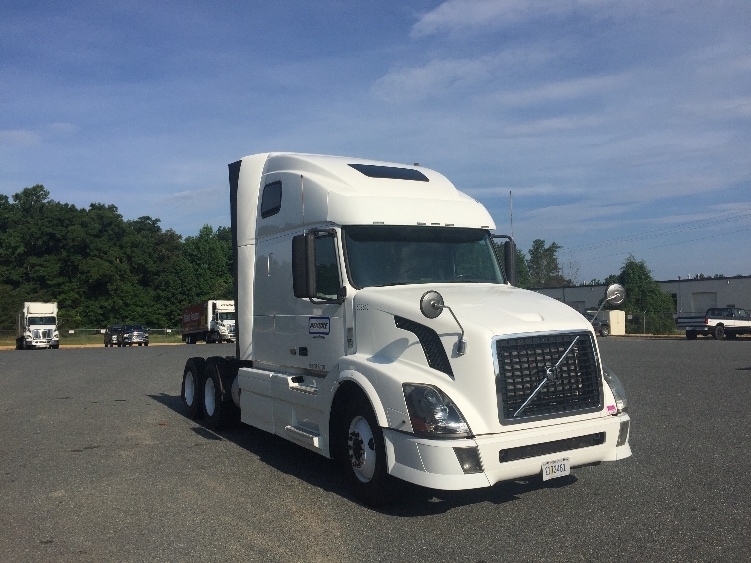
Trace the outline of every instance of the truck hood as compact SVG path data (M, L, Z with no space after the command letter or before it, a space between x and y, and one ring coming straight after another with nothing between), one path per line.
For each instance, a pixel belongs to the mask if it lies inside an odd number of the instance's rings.
M486 329L493 335L500 335L567 330L591 330L591 325L583 316L569 306L542 294L505 285L493 284L449 284L411 285L362 289L355 298L356 304L364 304L390 314L402 316L418 322L429 322L420 311L420 299L428 291L438 291L443 297L445 306L450 307L464 328ZM445 311L440 317L441 321L455 324L449 312Z

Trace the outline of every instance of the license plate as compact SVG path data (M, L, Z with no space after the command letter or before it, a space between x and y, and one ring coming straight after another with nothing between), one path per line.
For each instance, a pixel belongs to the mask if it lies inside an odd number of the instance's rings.
M554 460L542 464L542 476L544 481L568 475L570 475L570 458L564 458L562 459Z

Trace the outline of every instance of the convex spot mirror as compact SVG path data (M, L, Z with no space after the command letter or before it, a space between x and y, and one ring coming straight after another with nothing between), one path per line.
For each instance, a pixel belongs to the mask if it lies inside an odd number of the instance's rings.
M607 288L606 293L605 301L613 305L617 305L621 304L624 300L626 295L625 290L620 284L612 284Z
M435 291L428 291L420 298L420 310L425 317L431 319L437 318L443 310L444 306L444 302L441 294Z

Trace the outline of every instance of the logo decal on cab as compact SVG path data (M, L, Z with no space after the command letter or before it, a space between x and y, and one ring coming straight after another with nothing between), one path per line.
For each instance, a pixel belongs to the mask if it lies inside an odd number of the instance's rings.
M330 332L330 317L309 317L309 334L319 334L328 335Z

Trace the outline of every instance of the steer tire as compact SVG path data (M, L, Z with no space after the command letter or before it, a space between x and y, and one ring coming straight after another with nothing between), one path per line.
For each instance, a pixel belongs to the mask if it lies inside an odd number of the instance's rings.
M605 325L602 325L600 331L600 335L601 337L605 337L609 336L610 332L610 330L609 326Z
M725 333L724 326L722 325L716 325L712 333L713 337L717 340L723 340L725 337Z
M392 502L395 497L395 480L387 471L386 449L382 430L379 426L371 405L364 395L354 397L345 407L336 438L339 442L336 447L340 457L339 461L344 472L345 478L358 500L367 506L378 507Z
M196 357L188 360L185 365L181 389L181 396L187 418L194 420L198 418L202 415L203 392L204 385L202 380L206 362L205 359Z

